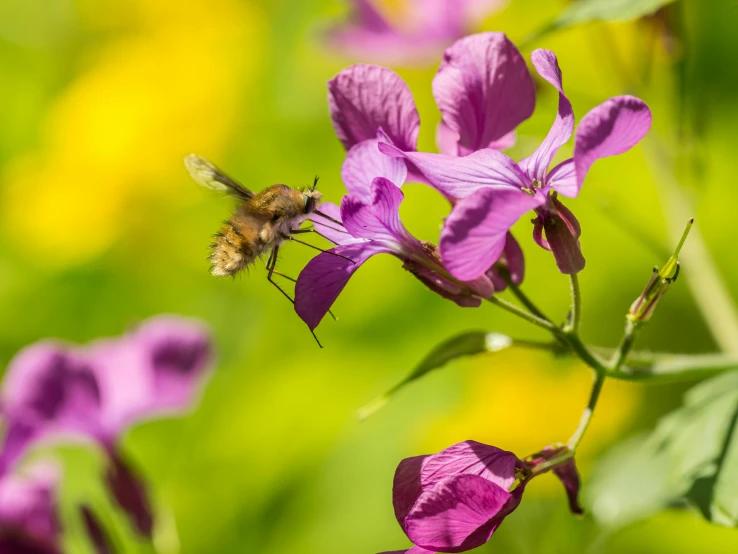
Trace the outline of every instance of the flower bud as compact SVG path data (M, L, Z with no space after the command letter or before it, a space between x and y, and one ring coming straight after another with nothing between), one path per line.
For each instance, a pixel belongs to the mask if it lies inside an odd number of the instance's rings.
M659 301L669 288L677 279L680 269L680 265L678 260L678 256L693 224L694 218L690 219L676 248L673 254L667 261L661 269L655 266L650 280L643 292L631 306L627 316L629 322L635 325L649 321Z

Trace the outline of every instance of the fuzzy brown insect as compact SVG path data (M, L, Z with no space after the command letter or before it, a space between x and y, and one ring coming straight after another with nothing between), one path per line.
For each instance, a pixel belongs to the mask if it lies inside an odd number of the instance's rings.
M233 276L269 252L269 256L266 266L268 272L267 279L285 296L294 303L293 299L273 279L273 275L278 275L290 280L295 280L275 270L278 253L283 242L290 240L321 251L322 249L297 239L293 235L314 231L299 228L311 213L315 213L339 225L341 223L315 210L323 195L315 189L317 182L317 177L311 187L300 190L281 184L275 184L256 194L228 176L205 158L190 153L185 159L185 166L195 181L206 188L226 193L240 202L233 214L222 226L210 247L211 273L216 276Z

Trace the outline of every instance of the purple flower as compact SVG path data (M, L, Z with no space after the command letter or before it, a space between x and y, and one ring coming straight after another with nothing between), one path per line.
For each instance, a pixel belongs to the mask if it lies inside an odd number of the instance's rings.
M526 212L535 210L534 238L539 245L552 251L561 272L576 273L585 266L578 242L580 231L576 218L558 199L558 195L576 197L590 167L597 159L624 153L640 141L650 128L651 112L642 100L629 96L614 97L591 110L582 120L576 133L574 157L548 169L559 148L568 141L574 131L574 118L571 105L563 91L561 72L555 54L546 50L535 50L532 55L533 64L540 75L559 91L558 113L548 135L532 155L516 163L509 157L491 148L484 148L464 157L415 152L387 144L380 145L380 150L391 156L403 157L421 172L429 183L448 197L459 199L446 221L440 240L441 258L451 274L458 279L469 280L484 274L502 254L509 229Z
M119 338L100 340L86 347L72 347L47 340L27 347L12 360L7 371L2 392L2 412L8 427L0 458L0 470L7 472L33 443L43 440L90 440L99 444L108 455L110 466L106 480L113 495L141 533L151 534L152 516L144 484L119 451L119 440L133 424L143 419L183 412L194 402L211 366L212 347L208 332L198 323L177 317L161 316L149 320L130 333Z
M400 187L407 177L407 168L402 160L385 156L379 152L378 145L391 140L380 131L380 138L360 142L352 147L342 167L342 177L349 194L343 198L340 209L328 203L321 204L321 212L342 222L343 230L317 215L312 220L323 235L335 242L337 246L313 258L300 273L295 288L295 310L312 330L318 325L356 270L372 256L383 253L391 254L403 261L404 267L435 292L464 306L479 306L481 299L493 295L492 281L486 275L466 283L452 279L445 269L434 245L420 241L410 234L399 219L399 207L404 197Z
M11 554L61 554L60 527L57 511L57 487L59 479L59 468L50 462L38 462L31 467L23 474L4 474L0 479L0 552Z
M444 552L463 552L480 546L488 541L507 515L517 508L521 500L525 484L521 479L525 465L513 453L472 441L466 441L454 445L434 455L409 458L400 463L394 477L393 502L396 518L404 531L415 546L406 552L413 554Z
M481 33L460 39L446 50L443 61L433 81L433 93L442 115L437 137L440 151L452 155L464 155L485 147L500 148L510 146L514 140L514 129L532 114L535 106L535 89L523 57L503 33ZM380 127L398 149L405 151L416 151L420 121L411 92L403 80L391 70L377 66L360 64L352 66L342 71L328 83L330 115L337 134L347 150L363 140L374 140Z
M504 5L504 0L408 0L401 15L402 22L391 21L378 10L374 0L351 0L350 20L331 29L327 34L327 41L330 46L353 57L391 64L423 64L432 61L440 51L454 40L466 34L487 15Z

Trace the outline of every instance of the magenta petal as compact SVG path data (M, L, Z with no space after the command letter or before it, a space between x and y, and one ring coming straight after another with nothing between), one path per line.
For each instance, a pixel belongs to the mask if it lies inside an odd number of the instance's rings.
M511 158L500 152L487 148L478 151L464 157L457 157L438 154L411 152L403 152L391 145L380 144L379 149L388 156L403 157L411 161L423 174L431 185L449 198L463 198L482 188L509 189L519 189L529 185L529 179Z
M495 520L511 497L510 493L489 480L477 475L465 474L443 479L420 496L405 520L406 532L411 541L417 545L432 551L455 552L472 549L484 544L488 539L490 532L487 528L497 524Z
M577 196L579 191L579 187L577 183L574 158L562 162L552 169L548 174L546 179L547 185L562 195L568 197L572 198Z
M375 254L391 252L386 246L370 241L343 245L322 253L310 260L298 277L295 289L295 310L298 315L311 329L315 329L348 282L353 273L368 259Z
M25 348L12 360L5 376L2 395L3 414L12 422L11 429L15 431L5 438L17 440L19 436L14 432L22 427L25 438L29 439L31 435L55 431L64 432L79 432L83 434L93 434L98 430L97 423L101 407L101 394L91 362L83 355L51 342L41 342Z
M454 208L445 223L440 240L441 257L446 267L455 278L465 281L471 280L486 272L500 257L505 245L507 232L523 214L541 205L546 201L544 196L539 193L533 197L517 189L495 189L485 188L460 201Z
M213 354L211 340L207 329L196 321L173 316L160 316L146 321L134 331L118 339L104 339L91 346L90 355L96 362L95 367L103 399L102 423L110 440L114 439L135 422L157 416L182 413L194 403L208 373L212 366Z
M60 470L55 464L47 462L37 462L22 474L5 474L0 481L0 553L46 553L51 554L61 552L57 548L60 542L60 525L57 512L58 504L57 491L60 478ZM20 547L21 543L27 550ZM11 543L15 548L10 547Z
M594 108L584 116L577 130L575 141L574 158L576 169L577 187L581 187L588 170L597 159L624 153L638 143L646 134L650 128L652 120L651 112L645 102L632 96L619 96L610 99Z
M579 475L576 466L574 458L572 458L563 464L555 467L553 470L555 474L561 481L565 488L571 512L580 516L585 512L579 503L579 492L581 484Z
M355 145L350 149L342 166L341 172L343 183L350 194L358 196L367 201L371 198L371 184L376 177L384 177L399 187L404 183L407 177L407 166L403 160L384 155L378 150L379 139L370 139Z
M444 478L460 474L471 474L480 476L496 484L508 492L516 478L515 471L520 464L519 459L511 452L502 450L496 447L470 440L455 444L434 455L428 457L422 467L422 488L427 489Z
M571 104L563 92L562 75L555 53L547 50L537 49L530 55L536 69L541 76L559 91L559 99L557 116L547 136L531 156L520 162L521 167L525 169L531 179L535 179L542 183L544 182L550 163L560 147L567 142L573 133L574 125L574 116Z
M507 282L500 273L499 267L503 266L509 274L510 278L514 284L520 285L524 279L525 265L524 254L518 242L514 237L512 233L508 232L506 238L502 254L499 260L491 267L487 273L493 284L495 292L499 292L504 291L507 287Z
M371 193L371 203L367 203L360 198L351 195L343 198L341 206L341 218L347 231L356 238L361 238L382 242L395 250L400 250L420 248L420 243L410 235L401 222L399 214L399 207L404 197L403 192L386 178L377 178L372 182Z
M404 522L407 515L423 491L422 478L421 476L423 464L430 456L417 456L409 458L403 459L398 466L395 473L393 483L393 505L396 518L399 524L404 528Z
M331 242L337 245L351 243L357 240L345 230L341 224L329 220L313 212L310 217L317 232ZM340 209L336 204L328 202L324 202L319 205L317 210L336 221L341 222Z
M403 150L415 150L420 122L411 92L403 80L395 73L388 69L372 65L358 64L343 70L328 83L330 112L333 124L337 134L347 150L359 142L376 138L378 129L382 128L396 146Z
M576 230L571 227L564 218L558 214L552 213L545 216L543 224L547 243L554 256L557 266L562 274L575 274L585 268L585 260L581 252Z
M443 123L458 136L456 151L451 152L446 145L443 151L457 155L464 155L489 146L507 135L521 123L532 115L535 104L535 88L523 58L514 45L501 33L480 33L460 39L445 51L443 61L433 81L433 93L443 117Z

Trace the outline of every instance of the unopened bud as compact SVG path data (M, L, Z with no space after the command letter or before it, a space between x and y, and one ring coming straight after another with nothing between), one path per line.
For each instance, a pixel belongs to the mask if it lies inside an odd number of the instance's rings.
M654 267L652 276L648 284L643 292L631 306L626 318L633 324L645 323L650 319L659 301L669 288L677 279L680 269L680 265L678 260L678 256L693 224L694 220L692 217L689 221L677 246L673 254L661 268Z

